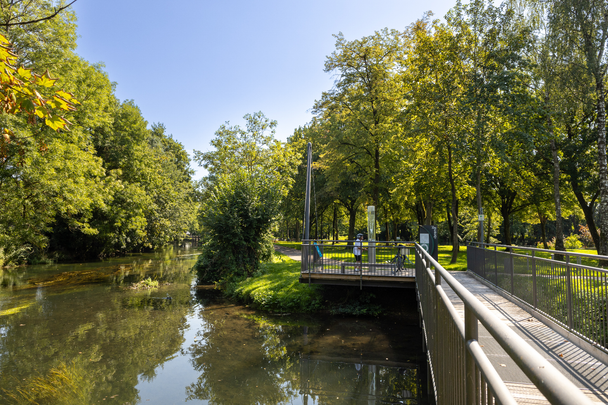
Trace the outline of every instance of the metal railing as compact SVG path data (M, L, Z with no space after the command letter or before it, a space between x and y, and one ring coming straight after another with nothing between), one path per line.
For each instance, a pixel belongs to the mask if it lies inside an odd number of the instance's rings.
M417 244L415 250L416 282L421 316L427 349L427 355L435 387L436 404L517 404L513 397L478 343L478 322L482 324L511 358L549 401L553 404L592 404L589 399L553 366L489 310L425 251ZM464 303L464 321L459 315L442 286L443 281L447 283Z
M476 244L469 246L467 252L468 269L484 279L529 305L567 330L573 333L602 351L608 353L608 271L596 266L599 261L608 259L603 256L501 245Z
M302 256L301 273L347 274L360 274L380 276L414 276L414 242L390 241L363 241L362 262L356 262L353 250L355 241L305 240L302 243Z

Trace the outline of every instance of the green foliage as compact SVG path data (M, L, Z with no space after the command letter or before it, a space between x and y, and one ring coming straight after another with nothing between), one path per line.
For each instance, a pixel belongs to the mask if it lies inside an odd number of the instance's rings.
M373 303L375 296L373 293L363 292L352 297L348 297L346 301L334 306L330 310L331 315L344 315L367 316L378 316L383 312L383 308L380 305Z
M166 133L162 124L155 124L149 129L138 108L131 100L120 104L114 94L114 84L110 81L101 64L93 65L76 55L76 27L74 13L65 11L48 21L10 27L3 25L48 16L55 7L54 2L43 0L9 2L0 9L0 28L7 30L18 54L18 64L24 64L29 69L6 69L4 84L21 91L20 97L13 99L6 88L0 90L6 105L0 118L0 127L4 131L0 141L0 243L3 253L32 251L31 261L46 260L47 255L53 258L89 258L157 247L182 238L195 221L194 191L191 182L188 156L182 146ZM51 79L48 74L37 76L31 72L43 72L51 69L58 79ZM72 95L77 93L80 104L75 111ZM70 121L71 131L56 131ZM52 86L64 89L49 93ZM28 98L32 100L32 106L25 105Z
M248 278L235 279L228 283L225 291L228 296L242 301L262 310L281 313L288 312L301 313L318 311L321 307L322 298L319 291L319 287L314 285L310 286L299 283L300 269L300 263L290 259L282 255L278 255L278 260L273 263L265 263L262 267L262 273Z
M195 267L202 282L213 282L232 277L250 276L258 270L260 261L268 260L272 254L271 227L278 214L282 198L286 195L292 180L291 176L295 169L295 158L290 147L274 139L275 121L270 121L261 112L244 116L247 124L246 129L227 124L220 126L212 143L216 150L204 153L195 151L195 159L210 173L203 181L204 202L200 210L200 222L205 236L202 253Z
M571 234L571 235L564 239L564 247L567 249L579 249L583 247L583 243L579 240L579 236L575 234Z
M231 276L249 276L258 270L260 261L267 261L270 257L269 253L272 248L272 241L269 231L273 220L278 212L278 203L280 199L275 188L268 184L264 184L263 179L258 178L259 182L255 182L250 178L233 178L232 181L216 185L206 202L202 220L202 225L206 235L201 254L195 267L198 271L200 282L213 282Z
M149 277L136 283L132 283L131 289L141 289L145 290L156 289L159 287L159 281L157 280L153 280Z

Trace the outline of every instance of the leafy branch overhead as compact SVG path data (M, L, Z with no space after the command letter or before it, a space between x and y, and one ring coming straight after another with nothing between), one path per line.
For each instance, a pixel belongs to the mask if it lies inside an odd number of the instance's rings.
M56 131L63 129L67 130L70 122L58 114L62 111L74 111L79 103L70 92L59 90L47 96L46 91L54 86L57 79L52 78L47 70L42 76L35 73L28 69L14 66L17 56L12 50L10 43L7 38L0 34L0 109L3 113L12 115L23 114L27 115L29 124L34 124L40 119L44 120L45 125ZM4 129L5 139L12 134L10 130Z

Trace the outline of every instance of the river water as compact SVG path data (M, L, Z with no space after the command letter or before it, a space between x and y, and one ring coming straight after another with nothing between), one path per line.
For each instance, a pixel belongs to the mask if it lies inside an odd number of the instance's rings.
M426 373L419 329L414 316L386 316L380 319L310 315L266 314L226 300L213 288L195 288L192 267L196 259L196 251L188 248L170 248L151 254L140 254L94 263L28 266L0 272L0 404L183 404L422 404L426 393ZM159 281L159 288L148 290L130 289L133 283L149 278Z

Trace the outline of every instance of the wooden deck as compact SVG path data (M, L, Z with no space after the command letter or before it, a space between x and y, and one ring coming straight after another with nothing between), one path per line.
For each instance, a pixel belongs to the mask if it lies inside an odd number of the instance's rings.
M299 281L303 283L352 286L367 287L411 288L415 288L415 275L402 271L394 275L390 274L384 274L376 272L366 272L365 267L362 273L354 270L347 269L344 273L338 272L302 272ZM391 273L389 270L385 273Z

